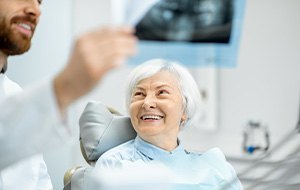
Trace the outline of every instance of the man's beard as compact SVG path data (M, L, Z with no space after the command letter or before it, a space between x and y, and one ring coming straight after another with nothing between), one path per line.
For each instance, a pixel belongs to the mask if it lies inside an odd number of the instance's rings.
M22 54L29 50L31 45L31 38L27 38L19 34L15 34L15 31L11 30L8 24L6 23L4 18L0 16L0 50L7 55L17 55Z

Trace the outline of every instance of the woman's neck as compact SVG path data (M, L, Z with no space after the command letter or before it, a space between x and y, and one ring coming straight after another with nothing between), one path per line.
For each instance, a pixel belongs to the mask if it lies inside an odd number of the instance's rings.
M159 137L155 136L157 137L150 138L144 137L140 137L144 140L162 149L170 152L174 150L178 145L178 139L177 137L173 139L168 138L164 137L159 138Z

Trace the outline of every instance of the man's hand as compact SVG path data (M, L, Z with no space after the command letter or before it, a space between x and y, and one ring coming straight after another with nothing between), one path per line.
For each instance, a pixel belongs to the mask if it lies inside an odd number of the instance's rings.
M133 34L135 30L129 27L122 27L120 28L104 28L86 34L78 38L78 39L75 43L73 50L66 67L54 80L54 88L60 110L63 112L68 105L80 97L89 92L108 71L123 64L127 58L135 54L136 52L136 47L137 39Z

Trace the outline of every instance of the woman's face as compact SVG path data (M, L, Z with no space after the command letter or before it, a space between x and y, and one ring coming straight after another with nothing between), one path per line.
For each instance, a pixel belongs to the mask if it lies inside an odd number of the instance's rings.
M182 94L179 88L179 83L176 77L172 74L166 71L162 71L149 78L143 80L139 82L133 91L131 98L130 109L131 120L135 130L141 138L157 146L167 150L173 150L177 145L177 139L179 131L180 122L186 119L183 106Z

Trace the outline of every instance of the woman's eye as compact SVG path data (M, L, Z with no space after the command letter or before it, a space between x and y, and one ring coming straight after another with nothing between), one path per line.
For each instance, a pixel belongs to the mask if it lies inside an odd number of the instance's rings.
M136 92L135 91L134 96L143 96L143 93L141 92Z
M164 90L160 90L158 93L159 95L164 94L168 94L168 92Z

